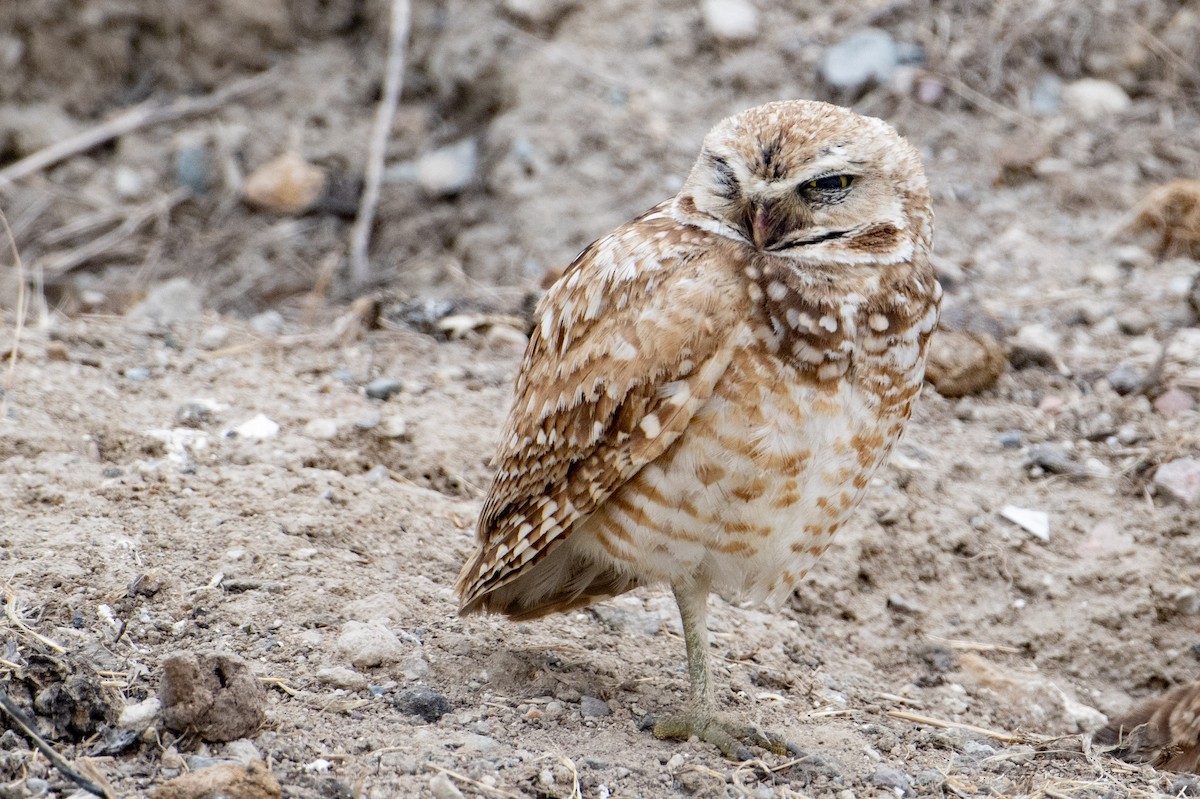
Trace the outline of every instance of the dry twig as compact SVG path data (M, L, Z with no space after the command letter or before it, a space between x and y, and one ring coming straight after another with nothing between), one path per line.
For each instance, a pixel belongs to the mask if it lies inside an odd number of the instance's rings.
M987 736L1005 743L1042 743L1050 739L1041 736L1013 734L1002 732L964 723L934 718L897 710L887 711L887 716L930 726L946 729L959 729Z
M26 717L19 707L13 702L5 692L0 691L0 711L7 716L14 727L27 737L47 758L59 771L88 793L108 799L113 799L112 794L101 786L90 780L72 767L37 731L34 723Z
M14 182L37 173L61 161L131 132L165 122L211 112L234 99L261 90L275 79L275 71L268 70L238 81L201 97L183 97L163 106L157 101L150 101L140 104L105 122L40 150L0 170L0 190Z
M6 215L0 209L0 220L3 224L12 252L17 273L18 281L13 340L10 350L8 366L4 377L2 397L0 397L0 420L7 419L9 398L11 394L12 382L19 353L28 301L23 261L16 246L15 238L9 225Z
M5 614L17 628L59 654L65 654L67 650L56 642L38 633L30 628L19 617L16 607L16 594L10 589L5 587Z
M389 47L383 95L378 106L369 146L362 196L358 213L351 231L350 267L352 282L360 286L368 280L370 269L367 251L383 174L383 163L390 129L401 91L406 49L409 33L411 12L409 0L393 0Z

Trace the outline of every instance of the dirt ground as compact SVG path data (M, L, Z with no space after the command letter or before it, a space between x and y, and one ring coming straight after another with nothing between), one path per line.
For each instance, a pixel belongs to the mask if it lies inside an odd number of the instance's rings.
M1138 199L1167 180L1200 177L1200 14L1188 3L978 3L850 1L830 7L758 0L755 31L736 42L692 0L528 0L416 2L404 94L389 145L368 286L350 284L344 270L349 221L329 212L292 216L249 207L238 198L244 176L289 149L335 174L361 175L381 80L389 11L385 2L208 0L202 3L7 1L0 36L0 168L138 103L210 92L264 68L276 71L267 88L200 116L140 129L0 189L24 269L0 257L0 353L13 353L20 285L31 298L16 357L5 356L0 434L0 683L62 753L121 797L148 796L173 777L226 761L266 760L285 797L826 797L925 796L1138 797L1200 794L1196 778L1120 761L1091 749L1088 735L1137 700L1200 678L1200 505L1171 496L1153 479L1160 465L1200 456L1200 330L1196 251L1159 252L1155 238L1123 233ZM808 582L776 614L712 598L716 692L727 708L788 735L808 756L731 764L706 744L657 742L642 724L685 698L687 678L678 618L668 590L652 588L535 624L457 617L452 582L467 553L524 342L523 323L545 272L564 267L583 245L677 190L705 131L725 114L781 96L828 99L892 121L922 151L937 210L935 263L947 292L947 322L986 330L1007 353L1008 367L992 388L958 399L927 389L903 443ZM174 732L142 702L160 696L164 660L181 651L242 657L265 689L266 717L230 744ZM856 88L832 87L820 70L830 46L871 25L891 33L906 57L886 79ZM0 797L71 796L76 789L14 728L0 735ZM468 139L478 156L450 193L417 178L421 158ZM1015 508L1047 514L1041 536L1009 520Z

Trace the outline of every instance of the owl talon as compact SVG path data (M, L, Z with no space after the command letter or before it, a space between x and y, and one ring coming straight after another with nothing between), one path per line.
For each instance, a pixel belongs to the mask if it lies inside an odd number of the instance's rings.
M790 753L799 753L800 749L778 734L728 719L692 711L669 716L657 722L652 729L655 737L661 739L687 740L694 736L717 747L725 757L737 761L747 761L754 757L747 745L761 748L781 756Z

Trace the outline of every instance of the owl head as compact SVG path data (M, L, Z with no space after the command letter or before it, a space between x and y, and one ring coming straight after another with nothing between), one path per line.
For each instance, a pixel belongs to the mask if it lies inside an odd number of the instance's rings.
M849 264L902 262L911 259L916 249L928 249L932 228L927 182L916 151L886 122L818 101L782 101L753 108L721 121L705 137L702 150L673 206L679 221L709 230L765 253L809 263Z

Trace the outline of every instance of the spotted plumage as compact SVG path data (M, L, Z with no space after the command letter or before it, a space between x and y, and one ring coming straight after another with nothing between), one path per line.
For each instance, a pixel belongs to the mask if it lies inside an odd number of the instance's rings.
M489 611L526 619L568 609L651 583L670 583L680 601L692 670L692 710L655 732L661 736L697 734L729 753L742 753L713 711L704 643L704 601L710 588L758 601L779 602L796 588L862 497L863 491L903 429L921 385L926 352L941 293L927 261L933 226L926 183L915 151L884 123L823 103L794 101L764 105L722 121L705 139L701 154L679 194L599 240L582 253L543 299L516 387L514 404L499 447L498 468L478 523L479 547L459 576L462 612Z
M1164 770L1182 772L1200 772L1200 681L1176 687L1135 707L1096 733L1094 743L1104 748L1111 754L1131 762L1148 763Z

